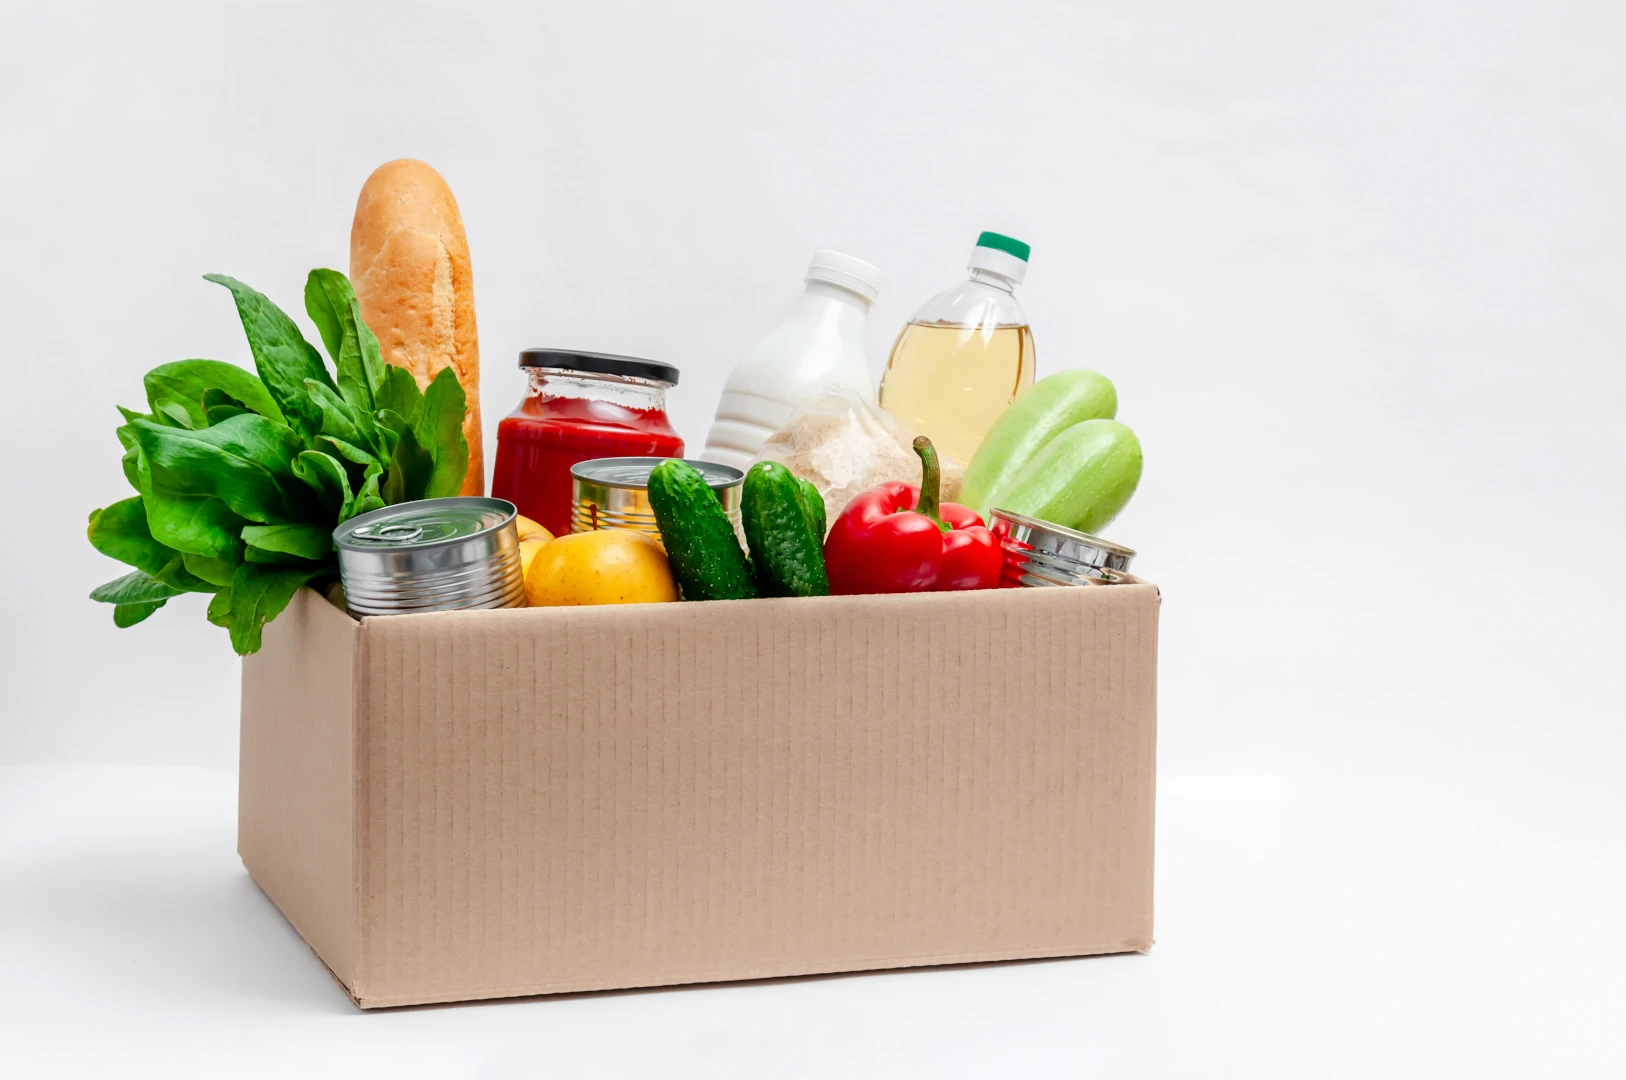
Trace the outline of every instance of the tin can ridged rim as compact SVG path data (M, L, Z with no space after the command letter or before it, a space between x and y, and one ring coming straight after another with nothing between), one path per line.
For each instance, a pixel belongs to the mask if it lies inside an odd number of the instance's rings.
M346 595L382 602L396 602L407 603L439 600L461 596L476 597L496 592L523 588L523 577L520 566L516 565L503 572L451 582L429 581L417 587L405 588L380 587L376 582L354 582L346 584Z
M408 603L427 600L434 601L461 596L479 596L492 591L523 587L523 578L520 567L516 565L505 572L461 579L450 582L432 580L410 587L394 588L371 581L354 581L346 583L346 594L382 602Z
M1052 535L1101 549L1108 554L1131 558L1138 554L1135 550L1097 536L1056 524L994 507L990 512L990 527L996 519L1001 518L1039 533Z
M392 504L349 519L334 529L333 542L340 550L372 555L399 554L432 551L497 535L517 519L517 506L510 501L486 496L456 496L443 499L426 499ZM499 521L476 532L422 543L391 546L372 543L358 543L350 538L355 530L379 520L385 520L426 504L454 504L471 509L480 508L505 514Z
M419 591L411 593L383 592L365 589L346 589L346 596L371 603L407 606L425 603L440 603L464 598L475 599L501 592L523 591L523 579L516 573L508 578L492 580L474 587L447 590Z
M745 475L743 471L729 466L697 459L677 459L654 456L627 456L591 459L576 463L570 470L572 479L602 487L629 490L646 490L648 485L648 472L664 461L681 460L700 471L710 488L717 490L725 490L741 485ZM599 473L616 468L642 468L648 466L641 480L606 479Z
M416 588L443 588L490 578L494 579L504 577L511 573L518 573L522 563L517 549L509 549L500 552L493 558L478 562L463 563L446 570L430 572L419 571L385 574L353 572L346 579L357 584L386 588L392 591L406 592Z
M501 609L526 606L525 593L521 590L516 593L500 593L471 602L464 601L409 607L387 607L373 608L365 604L352 603L346 596L348 610L355 614L365 616L382 616L412 614L426 614L444 611Z

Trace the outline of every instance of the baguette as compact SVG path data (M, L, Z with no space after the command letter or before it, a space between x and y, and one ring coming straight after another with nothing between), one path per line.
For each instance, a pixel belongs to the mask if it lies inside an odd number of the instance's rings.
M479 395L479 357L468 246L458 206L446 181L428 164L408 158L385 163L373 172L360 191L352 227L349 274L365 321L379 339L384 361L411 371L422 388L444 367L452 366L468 400L464 428L469 451L469 466L461 494L480 495L484 492L483 445Z

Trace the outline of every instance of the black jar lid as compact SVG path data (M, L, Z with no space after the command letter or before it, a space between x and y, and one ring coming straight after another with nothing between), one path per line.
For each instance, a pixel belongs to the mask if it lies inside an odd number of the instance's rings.
M524 368L548 368L642 379L676 385L680 372L673 366L634 357L570 350L531 348L520 352L519 367Z

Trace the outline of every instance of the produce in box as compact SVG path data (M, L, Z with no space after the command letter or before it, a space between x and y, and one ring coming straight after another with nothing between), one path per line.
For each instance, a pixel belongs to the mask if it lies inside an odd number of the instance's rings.
M913 446L922 461L923 481L919 487L897 482L884 483L852 500L833 525L825 544L825 560L832 592L838 595L993 588L998 582L1001 566L1000 548L980 516L965 506L939 501L940 477L936 451L928 437L918 436Z
M232 292L258 375L214 360L185 360L155 368L144 380L149 412L120 408L126 422L117 429L125 476L138 495L91 513L87 537L99 551L134 567L134 571L91 592L92 599L113 604L115 625L131 627L183 592L211 593L207 618L228 630L234 649L242 655L258 651L262 626L282 611L298 588L308 583L324 585L338 574L331 535L338 523L387 504L457 494L469 464L463 430L465 397L452 368L443 369L422 392L410 372L383 363L377 339L364 323L348 280L336 271L319 269L308 275L305 306L335 364L332 374L289 316L260 293L228 276L206 276Z

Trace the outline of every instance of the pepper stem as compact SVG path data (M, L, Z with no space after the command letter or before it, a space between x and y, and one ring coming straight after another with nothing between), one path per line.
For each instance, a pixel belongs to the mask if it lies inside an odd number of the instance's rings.
M940 501L941 471L939 459L934 446L928 437L921 435L913 439L913 449L921 457L923 465L923 475L919 499L914 511L929 518L942 530L949 531L941 519L939 509Z

